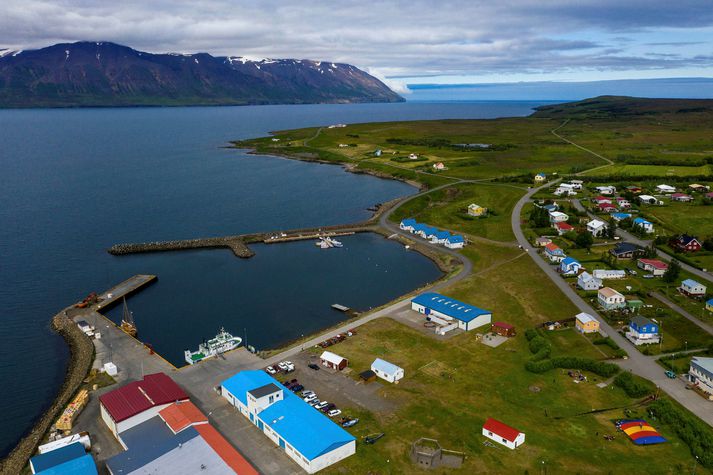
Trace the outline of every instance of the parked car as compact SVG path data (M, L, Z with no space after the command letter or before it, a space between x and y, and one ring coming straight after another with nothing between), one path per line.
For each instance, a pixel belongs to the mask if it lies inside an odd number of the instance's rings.
M315 399L308 403L313 407L315 407L321 403L321 401L320 400L315 398Z
M305 390L301 393L303 397L312 396L310 395L315 395L315 392L310 390Z
M311 363L307 365L309 366L308 367L313 370L319 370L320 368L317 364Z
M303 400L308 403L317 400L317 396L314 394L310 394L312 395L306 396L303 399Z
M627 269L629 268L625 269L628 274L631 275L637 275L637 271L632 269Z
M646 279L653 279L654 277L654 275L652 274L644 274L642 277Z
M277 373L279 371L272 366L268 366L265 370L267 373L273 375Z
M286 371L287 367L286 362L282 361L284 362L279 362L277 365L280 370L285 371Z
M315 408L320 410L328 406L329 404L331 404L326 401L323 401L318 404L314 406Z
M358 423L360 419L356 418L355 419L351 419L346 421L342 423L342 427L347 428L352 427Z
M322 412L327 413L332 410L335 409L336 409L336 405L332 403L329 403L329 404L322 408L321 409Z
M296 384L289 389L294 392L298 392L304 389L304 388L305 387L300 384Z
M334 409L330 411L326 414L330 417L335 417L341 414L341 410L338 409Z
M676 373L670 370L667 370L665 373L667 377L672 379L676 379L677 376Z

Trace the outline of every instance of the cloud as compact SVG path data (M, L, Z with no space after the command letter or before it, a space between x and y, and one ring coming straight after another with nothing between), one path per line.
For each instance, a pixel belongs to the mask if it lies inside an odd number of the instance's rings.
M343 0L337 3L308 0L298 2L230 0L169 0L108 2L97 0L3 0L0 18L0 48L24 49L80 40L112 41L150 52L197 52L264 57L281 57L346 62L371 71L402 93L407 90L400 78L431 75L526 74L547 71L601 71L642 68L659 69L713 66L708 58L713 45L713 11L708 0L575 0L501 0L497 2L482 0L395 0L388 2L372 0ZM670 57L672 47L682 56Z

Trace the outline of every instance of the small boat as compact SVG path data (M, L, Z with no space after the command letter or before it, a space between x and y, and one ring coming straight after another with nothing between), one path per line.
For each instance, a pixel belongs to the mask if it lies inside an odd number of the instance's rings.
M208 358L214 357L236 348L242 343L242 339L231 334L221 328L219 332L215 337L200 344L197 351L193 352L189 350L184 350L185 361L192 365Z
M340 248L344 246L341 242L327 236L323 236L314 244L322 249L335 248Z
M126 301L125 296L123 299L123 313L122 320L120 325L120 329L126 333L133 337L137 337L137 329L133 317L132 312L129 311Z

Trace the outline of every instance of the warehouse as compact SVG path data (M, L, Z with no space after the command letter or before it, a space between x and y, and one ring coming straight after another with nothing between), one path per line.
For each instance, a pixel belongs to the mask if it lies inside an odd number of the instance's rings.
M302 468L308 473L314 473L354 454L356 449L356 439L322 413L314 409L290 391L286 391L279 382L261 370L243 371L221 383L221 394L260 430Z
M437 293L429 292L418 296L411 301L412 309L417 312L426 315L427 319L439 323L446 324L453 323L452 320L456 320L458 328L464 330L469 331L482 326L490 324L492 320L492 313L469 304L458 301Z
M143 380L129 383L117 389L100 396L100 410L102 419L123 445L119 434L159 414L162 409L177 401L188 401L188 396L172 379L163 373L145 375Z
M92 456L86 452L85 448L80 442L76 442L69 445L32 457L29 464L33 474L42 475L59 475L63 474L84 475L96 475L98 472Z

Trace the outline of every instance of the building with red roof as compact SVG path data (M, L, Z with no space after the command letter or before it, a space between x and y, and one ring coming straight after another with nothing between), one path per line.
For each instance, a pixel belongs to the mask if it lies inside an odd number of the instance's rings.
M557 229L559 235L562 235L566 233L574 230L574 227L569 224L565 222L558 222L554 224L555 229Z
M599 210L603 212L609 213L617 211L617 207L614 205L610 203L602 203L598 205Z
M120 433L141 423L159 414L161 410L178 401L188 401L189 397L172 379L163 373L147 374L141 381L134 381L99 397L101 417L117 438Z
M660 260L656 259L640 258L637 262L637 267L649 272L655 276L661 276L665 273L668 268L668 264Z
M488 418L482 428L482 434L486 437L511 449L514 449L521 445L525 442L525 433L524 433L493 418Z
M171 430L175 434L183 430L188 427L201 425L209 423L207 418L191 401L174 403L159 411L159 415Z
M494 322L491 326L491 332L507 337L512 337L516 335L515 327L512 325L505 322L501 322L497 321L499 322Z

